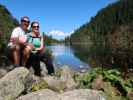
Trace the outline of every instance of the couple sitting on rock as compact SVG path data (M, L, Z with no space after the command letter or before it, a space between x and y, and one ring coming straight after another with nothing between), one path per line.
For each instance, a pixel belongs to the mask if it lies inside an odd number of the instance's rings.
M35 75L40 76L41 76L40 60L41 61L43 61L45 63L48 70L48 74L50 74L54 73L54 68L53 66L51 57L49 57L45 54L44 53L44 42L43 35L40 34L39 29L39 23L37 22L32 22L31 25L31 31L30 33L28 29L30 22L29 17L25 16L21 18L21 21L20 26L16 27L13 31L11 35L10 41L8 45L8 47L10 50L13 56L13 63L15 67L22 65L27 66L25 67L30 68L31 65L34 69Z

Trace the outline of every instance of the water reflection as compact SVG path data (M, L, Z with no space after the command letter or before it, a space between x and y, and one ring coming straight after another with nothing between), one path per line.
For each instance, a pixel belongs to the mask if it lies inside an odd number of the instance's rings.
M74 69L79 70L77 69L86 68L84 69L89 68L89 65L86 63L82 61L77 57L74 55L75 52L76 51L69 46L61 45L55 45L47 47L50 48L52 50L54 58L54 63L60 65L68 65Z

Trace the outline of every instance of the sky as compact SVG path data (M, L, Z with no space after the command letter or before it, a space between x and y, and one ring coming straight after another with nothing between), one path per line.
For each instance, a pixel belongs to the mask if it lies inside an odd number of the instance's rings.
M118 0L0 0L0 4L4 5L10 11L13 16L19 20L23 16L29 16L31 21L39 21L40 25L40 30L41 32L45 32L45 34L50 35L54 38L58 39L62 39L66 36L68 36L78 28L84 24L90 21L90 18L96 15L99 10L107 6L107 5L117 1Z

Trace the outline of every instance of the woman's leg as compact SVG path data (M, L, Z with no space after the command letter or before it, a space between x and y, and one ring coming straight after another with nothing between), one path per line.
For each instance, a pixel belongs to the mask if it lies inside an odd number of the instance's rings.
M33 54L32 57L33 61L32 66L34 70L35 75L40 76L41 76L41 72L40 61L40 56L37 54Z
M54 73L55 72L54 69L53 63L51 57L49 57L46 55L44 54L46 53L42 53L40 56L40 60L44 62L46 65L47 71L48 69L48 74L50 75Z

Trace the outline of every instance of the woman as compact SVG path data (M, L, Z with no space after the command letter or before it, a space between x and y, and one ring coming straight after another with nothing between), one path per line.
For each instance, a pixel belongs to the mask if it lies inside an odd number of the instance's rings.
M54 69L51 58L46 56L43 51L44 51L44 40L42 35L40 34L39 29L39 23L37 22L32 22L31 25L31 32L28 34L27 39L28 43L25 49L24 50L24 63L26 67L30 67L32 65L35 71L35 75L41 76L39 75L41 75L40 62L41 61L43 61L45 63L48 70L48 74L50 74L54 73Z

